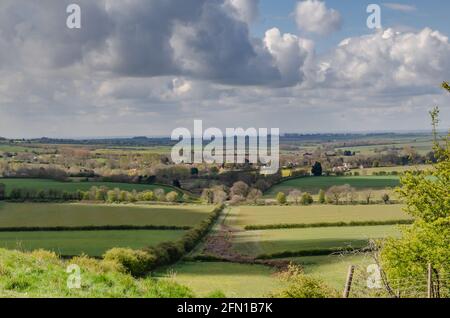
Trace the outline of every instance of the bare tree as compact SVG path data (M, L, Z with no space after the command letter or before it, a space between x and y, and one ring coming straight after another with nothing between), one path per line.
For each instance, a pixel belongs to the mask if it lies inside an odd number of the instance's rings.
M350 185L344 185L340 186L333 186L328 189L327 193L327 197L332 198L333 201L336 205L339 204L341 199L347 195L352 188L351 189Z
M298 205L300 201L302 196L302 192L300 190L294 189L295 190L291 190L288 195L288 201L295 202L296 205Z
M263 196L262 192L258 189L253 188L253 189L250 190L247 196L247 199L248 201L253 203L256 204L258 200L259 199Z
M244 197L248 196L247 195L249 190L249 186L244 182L243 181L239 181L234 183L230 190L230 196L232 197L236 195Z
M370 204L371 202L372 195L372 191L371 190L367 190L363 192L363 196L366 203L366 204Z

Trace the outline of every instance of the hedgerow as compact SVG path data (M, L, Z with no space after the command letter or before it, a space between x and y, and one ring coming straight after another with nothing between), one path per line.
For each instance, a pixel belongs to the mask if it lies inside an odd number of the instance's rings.
M169 265L175 263L194 248L208 232L213 224L219 216L224 206L220 205L214 209L210 215L198 226L190 230L179 240L175 242L164 242L154 247L150 247L140 250L117 248L107 251L104 255L104 259L114 260L121 264L132 276L141 276L161 266Z
M362 221L340 222L331 222L311 223L309 224L305 223L295 224L281 224L259 225L247 225L244 229L249 231L254 230L262 230L285 229L294 229L309 228L332 227L342 227L365 226L392 225L405 225L412 224L414 220L388 220L386 221Z

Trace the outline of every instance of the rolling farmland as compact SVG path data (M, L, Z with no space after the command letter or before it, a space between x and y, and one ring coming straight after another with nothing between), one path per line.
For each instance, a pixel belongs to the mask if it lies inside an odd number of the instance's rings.
M333 186L336 186L348 184L358 190L369 189L383 189L396 187L400 185L398 176L349 176L339 177L331 176L329 177L324 176L320 177L305 177L288 180L276 185L268 190L266 193L267 196L273 196L280 192L296 189L300 190L304 192L309 192L316 195L321 189L326 190Z

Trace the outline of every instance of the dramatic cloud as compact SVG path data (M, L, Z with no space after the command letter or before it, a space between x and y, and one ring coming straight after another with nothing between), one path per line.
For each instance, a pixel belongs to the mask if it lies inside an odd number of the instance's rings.
M248 22L257 16L257 1L223 0L154 0L150 3L144 0L122 1L105 0L93 2L85 0L79 1L82 12L83 26L81 30L71 30L65 27L65 9L70 0L37 2L5 0L1 2L0 23L1 28L0 45L5 47L1 54L3 65L17 64L21 67L61 68L81 64L92 70L111 72L121 76L147 77L173 75L185 75L230 84L261 85L279 85L283 80L278 69L273 65L273 58L260 40L254 39L249 34ZM8 56L5 51L12 52Z
M257 1L223 0L97 0L77 0L82 9L82 30L70 30L65 27L67 0L45 0L39 1L1 0L0 8L0 136L79 136L168 135L173 128L192 125L193 119L203 119L206 125L221 127L279 127L284 131L305 132L428 127L427 109L436 104L443 106L443 123L448 108L445 94L437 86L450 75L450 46L448 38L441 32L427 28L420 31L398 32L392 29L346 39L325 53L315 54L315 42L275 27L268 29L260 39L251 34L250 25L257 17ZM340 15L318 1L299 2L301 21L311 21L301 30L324 34L339 28ZM401 115L405 121L395 121Z
M340 13L336 10L327 8L324 2L316 0L306 0L298 3L295 12L295 18L299 29L309 32L324 35L329 34L340 29L341 28L342 20Z

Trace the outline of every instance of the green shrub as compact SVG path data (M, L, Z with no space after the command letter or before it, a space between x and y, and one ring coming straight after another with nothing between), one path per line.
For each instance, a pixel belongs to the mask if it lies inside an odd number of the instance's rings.
M217 291L214 291L210 293L205 297L207 298L226 298L226 297L225 293L219 290L215 290Z
M300 268L296 266L290 265L287 271L281 274L280 276L283 281L287 282L288 286L280 292L273 295L274 297L281 298L335 298L339 295L337 292L325 284L322 280L309 276L305 275Z
M320 204L324 204L326 203L326 199L325 192L322 188L319 192L319 198L318 200Z
M149 264L155 261L155 256L145 251L141 250L135 250L124 248L114 248L107 251L104 255L104 261L114 261L123 266L131 275L136 276L140 276L144 274L149 271Z
M301 198L300 204L301 203L303 205L311 205L314 201L312 195L308 193L304 193Z
M145 201L155 201L156 199L153 191L146 191L144 192L143 192L141 196L142 196L142 200Z
M286 204L287 202L286 194L282 192L279 192L276 197L277 202L282 205Z
M166 194L166 201L169 202L176 202L178 200L179 196L178 192L174 191L172 191Z

